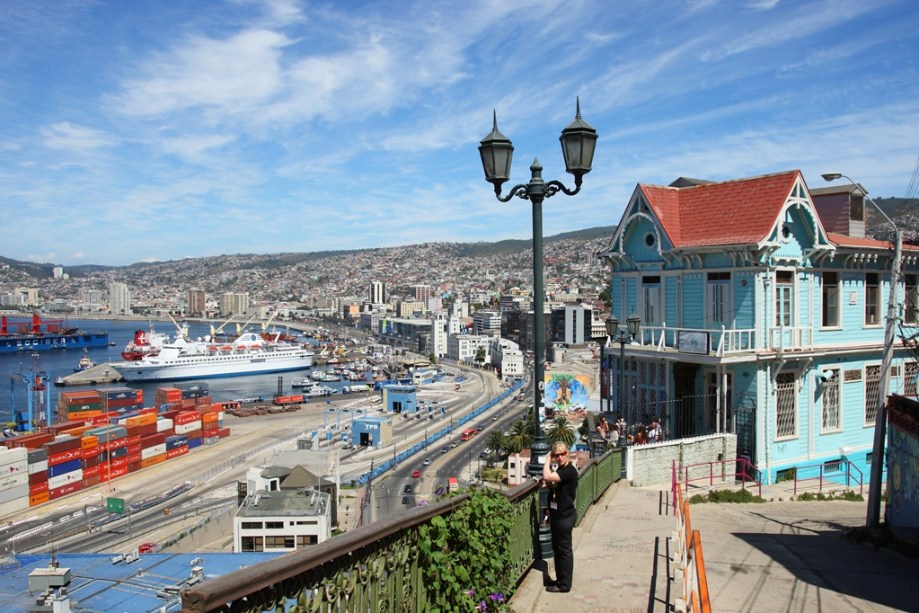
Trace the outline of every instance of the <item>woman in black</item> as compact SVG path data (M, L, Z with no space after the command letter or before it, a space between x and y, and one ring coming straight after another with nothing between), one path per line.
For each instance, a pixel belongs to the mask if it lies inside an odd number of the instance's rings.
M572 532L576 519L576 509L575 504L578 479L578 469L570 462L568 446L563 442L556 442L552 447L550 458L544 463L543 480L550 488L549 514L556 573L556 582L546 587L549 592L569 592L572 586L573 566Z

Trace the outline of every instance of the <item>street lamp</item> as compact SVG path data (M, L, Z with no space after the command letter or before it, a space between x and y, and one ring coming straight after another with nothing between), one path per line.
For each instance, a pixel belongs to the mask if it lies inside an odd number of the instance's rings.
M610 339L619 342L620 346L619 369L618 367L619 387L618 401L619 405L619 415L623 420L622 428L620 432L620 444L624 446L626 437L626 426L630 421L628 413L628 405L625 399L624 348L639 332L641 321L638 315L632 314L626 320L626 328L619 328L619 320L611 313L605 321L606 332Z
M891 276L880 379L879 401L876 415L870 474L869 496L867 509L866 524L870 527L877 527L880 523L881 484L883 473L886 436L886 403L889 384L889 373L893 358L897 305L897 296L901 272L902 232L892 220L858 183L846 175L838 173L822 173L822 178L829 182L844 178L850 181L855 187L881 214L894 229L894 252L891 267Z
M534 440L531 446L531 460L528 466L528 476L539 478L542 474L544 461L550 450L539 422L544 386L545 346L542 208L543 201L559 192L572 196L580 192L583 176L590 172L598 136L596 130L581 119L578 99L576 103L576 115L574 121L561 132L560 140L567 173L573 174L575 187L572 191L558 180L545 182L542 177L543 168L536 158L530 167L531 178L527 184L517 184L505 195L501 195L502 185L510 179L511 160L514 148L510 140L498 130L495 112L493 118L493 129L480 143L479 150L486 181L493 184L496 198L501 202L508 202L514 196L532 202L534 297Z

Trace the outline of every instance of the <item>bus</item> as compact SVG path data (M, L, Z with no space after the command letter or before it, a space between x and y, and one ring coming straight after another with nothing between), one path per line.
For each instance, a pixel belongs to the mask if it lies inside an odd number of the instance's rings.
M477 430L474 428L468 428L463 431L460 436L460 441L467 441L473 438L477 434Z
M447 493L455 491L459 489L458 483L458 479L455 477L449 477L447 481Z

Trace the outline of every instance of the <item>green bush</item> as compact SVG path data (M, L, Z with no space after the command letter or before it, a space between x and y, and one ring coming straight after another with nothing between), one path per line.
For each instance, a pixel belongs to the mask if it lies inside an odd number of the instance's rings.
M714 490L705 495L694 495L689 499L690 504L709 503L707 502L720 503L761 503L766 502L761 496L755 495L749 490L745 489L739 490Z

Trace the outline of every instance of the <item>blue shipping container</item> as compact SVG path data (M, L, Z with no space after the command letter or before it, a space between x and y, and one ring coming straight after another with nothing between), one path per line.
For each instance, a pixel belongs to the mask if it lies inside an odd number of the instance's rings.
M48 477L56 477L82 468L82 460L78 458L74 460L72 460L48 467Z

